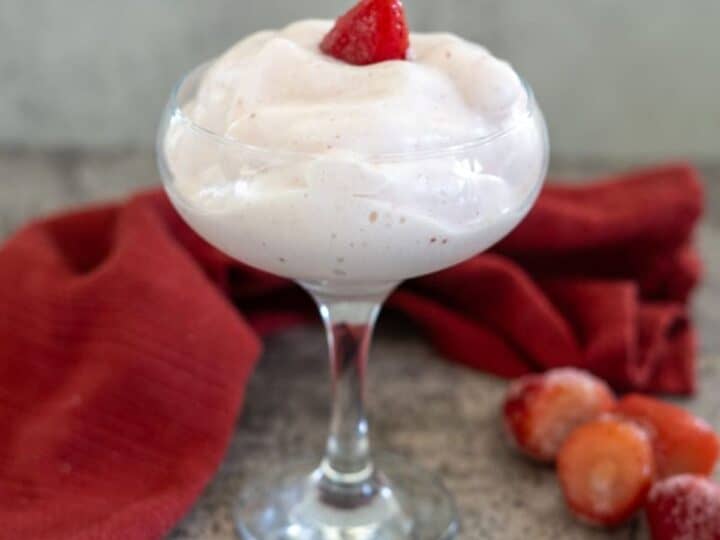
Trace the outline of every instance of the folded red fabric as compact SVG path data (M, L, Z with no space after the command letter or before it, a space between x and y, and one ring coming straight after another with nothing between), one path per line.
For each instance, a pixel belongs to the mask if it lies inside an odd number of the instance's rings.
M159 539L182 516L216 470L230 438L246 382L260 351L258 336L313 317L310 303L293 284L233 262L207 245L185 226L161 193L142 194L123 204L92 209L33 223L8 241L0 253L0 538L35 540ZM694 333L684 306L700 274L700 263L691 245L692 233L702 209L702 190L692 167L673 164L574 187L547 186L530 218L491 254L481 255L454 268L410 282L390 299L389 308L400 310L422 327L433 344L449 358L504 377L565 365L589 368L622 390L685 393L694 391Z

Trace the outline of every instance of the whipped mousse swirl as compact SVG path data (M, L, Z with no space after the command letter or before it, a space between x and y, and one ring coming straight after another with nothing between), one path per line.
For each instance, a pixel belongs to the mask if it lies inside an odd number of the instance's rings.
M192 91L171 113L168 129L161 142L163 158L173 178L170 194L184 218L206 239L229 254L249 264L291 278L309 281L377 282L399 280L447 267L489 247L517 225L533 203L546 169L547 141L543 118L528 89L509 64L494 57L485 48L449 34L410 34L410 61L390 61L359 67L323 55L318 46L333 24L329 21L308 20L295 23L280 31L267 31L248 36L196 75Z

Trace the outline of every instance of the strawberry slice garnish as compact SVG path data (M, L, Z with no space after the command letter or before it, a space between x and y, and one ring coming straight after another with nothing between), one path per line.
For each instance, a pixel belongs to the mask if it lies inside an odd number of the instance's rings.
M401 0L361 0L354 8L338 19L332 30L326 35L321 44L321 50L325 53L347 63L357 65L366 65L391 60L406 60L409 47L409 33L403 6Z
M720 540L720 486L704 477L692 475L680 475L659 482L651 490L646 508L646 515L651 534L652 540Z
M563 445L558 456L558 474L566 500L572 512L585 521L595 525L616 526L631 518L644 504L654 476L654 458L650 439L646 432L634 423L610 416L605 416L580 427L571 434Z
M553 461L561 445L573 429L586 422L613 408L615 404L615 397L605 382L586 372L570 368L551 370L543 375L530 375L516 380L509 386L504 403L503 412L506 430L517 447L526 454L540 461Z
M625 417L633 419L644 427L650 435L654 446L658 477L665 478L680 474L694 474L708 476L713 472L720 453L720 440L711 427L706 423L680 407L652 398L632 393L619 401L616 412Z

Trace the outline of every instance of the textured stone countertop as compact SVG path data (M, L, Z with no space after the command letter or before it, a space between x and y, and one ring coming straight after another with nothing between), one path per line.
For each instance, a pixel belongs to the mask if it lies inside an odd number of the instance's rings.
M463 519L462 539L515 540L646 539L641 522L610 533L588 529L567 516L552 471L529 464L506 451L498 425L497 407L506 383L442 360L409 326L391 317L381 317L370 370L369 394L374 446L391 449L440 474L457 499ZM234 540L228 503L247 477L290 456L320 452L324 442L327 417L328 383L325 342L319 327L307 327L284 333L271 339L250 387L233 443L220 472L185 520L170 534L170 540ZM118 152L90 155L69 152L45 153L0 151L0 240L26 220L48 211L91 200L104 200L158 182L151 154L144 152ZM708 214L698 237L707 265L707 279L696 300L695 314L702 333L701 391L696 399L683 403L720 427L720 223L720 167L703 167L709 194ZM567 174L612 170L619 167L580 163L555 166L554 170Z

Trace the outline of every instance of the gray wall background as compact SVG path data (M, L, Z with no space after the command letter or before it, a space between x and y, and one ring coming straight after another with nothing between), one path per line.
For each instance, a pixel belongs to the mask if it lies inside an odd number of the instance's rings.
M720 0L405 0L415 30L449 30L487 45L497 54L511 61L534 86L549 121L555 156L563 158L644 160L686 157L704 161L720 160ZM71 148L143 147L151 144L161 108L173 82L189 67L218 53L248 32L268 27L278 27L301 17L332 17L344 10L351 0L90 0L0 0L0 147Z

